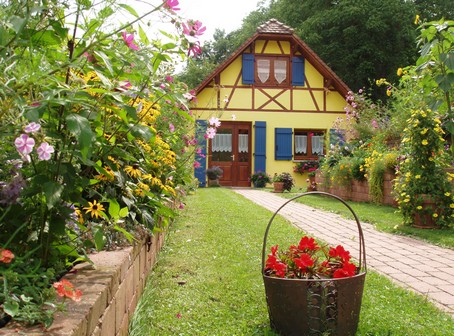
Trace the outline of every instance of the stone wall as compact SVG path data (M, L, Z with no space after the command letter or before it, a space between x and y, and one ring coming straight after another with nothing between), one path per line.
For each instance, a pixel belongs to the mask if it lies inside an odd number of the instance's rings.
M84 263L76 265L64 278L70 281L78 289L82 290L82 298L80 302L67 301L67 307L66 312L57 314L51 327L47 331L40 327L35 327L27 329L13 324L8 324L6 328L0 329L0 335L17 335L36 336L40 335L63 336L128 336L128 325L145 286L146 278L156 261L158 253L163 246L164 234L159 233L135 246L116 251L105 251L89 255L94 264Z
M318 190L330 193L340 197L345 200L348 200L358 202L370 202L373 200L369 194L369 185L367 181L359 181L353 180L350 186L346 187L342 186L337 186L332 183L329 187L325 181L324 177L319 172L316 177L317 188ZM386 172L384 176L383 196L382 204L388 205L395 206L397 205L392 196L393 184L393 180L395 179L395 175L391 173Z

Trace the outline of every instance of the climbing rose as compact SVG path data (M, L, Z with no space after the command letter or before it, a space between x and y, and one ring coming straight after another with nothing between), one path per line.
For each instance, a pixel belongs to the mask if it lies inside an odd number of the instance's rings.
M17 138L15 140L15 145L18 152L23 155L26 155L31 153L35 144L35 140L27 135L28 134L22 134Z

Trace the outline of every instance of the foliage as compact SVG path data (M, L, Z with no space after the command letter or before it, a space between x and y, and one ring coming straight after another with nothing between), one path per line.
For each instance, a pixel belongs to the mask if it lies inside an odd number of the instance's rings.
M307 236L303 236L297 245L291 245L288 250L282 251L278 251L278 245L271 247L271 254L268 255L265 266L264 274L269 276L283 278L315 279L338 278L350 277L358 274L358 270L355 264L350 262L351 254L340 245L334 248L326 245L319 246L314 239Z
M215 166L211 167L206 170L206 174L210 180L215 180L219 178L223 174L223 170L218 166Z
M439 114L431 110L415 110L408 121L402 141L405 154L400 160L397 182L395 188L397 201L404 218L405 223L412 223L416 214L427 213L434 218L435 223L441 226L447 226L451 224L454 217L454 197L451 184L452 178L443 168L439 161L445 151L443 135ZM429 195L437 204L437 209L427 209L423 207L424 195Z
M250 178L251 182L257 187L264 187L267 183L271 183L271 178L266 172L260 171L256 171L258 172L253 173Z
M318 169L319 165L319 161L311 160L304 160L306 161L301 161L296 163L293 168L293 172L295 172L301 174L308 173L308 176L315 176L315 171Z
M291 191L292 187L294 186L294 182L293 178L290 173L284 172L282 173L273 175L273 182L283 182L283 190Z
M175 81L171 75L174 68L173 55L197 54L199 48L195 38L205 30L198 21L184 21L174 13L179 1L166 1L157 6L152 5L140 15L128 5L111 1L96 5L86 1L68 3L64 1L24 1L3 3L0 7L0 125L2 134L0 160L0 248L10 250L16 257L0 281L3 292L0 303L0 317L9 315L19 322L50 324L52 309L48 309L49 288L72 264L88 259L87 254L94 250L119 248L161 228L156 223L167 224L176 214L174 204L180 202L185 191L193 187L193 166L195 147L194 122L190 108L193 95L185 84ZM148 39L142 20L152 14L165 16L175 24L176 34L165 33L165 41ZM129 22L120 23L117 14L131 18Z

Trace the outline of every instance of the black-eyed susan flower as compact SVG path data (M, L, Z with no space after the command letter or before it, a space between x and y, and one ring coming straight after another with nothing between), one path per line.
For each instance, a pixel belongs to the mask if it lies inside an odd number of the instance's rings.
M105 210L103 205L95 200L92 202L88 202L89 206L84 208L86 214L90 214L91 216L96 218L103 217L102 211L104 211Z
M140 169L139 165L135 164L131 166L126 166L124 169L127 174L132 177L137 178L142 176L142 173Z

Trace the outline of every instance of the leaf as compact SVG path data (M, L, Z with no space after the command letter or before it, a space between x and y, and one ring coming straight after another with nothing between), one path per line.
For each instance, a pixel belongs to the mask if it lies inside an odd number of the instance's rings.
M110 200L109 201L109 213L111 217L115 218L119 218L120 207L119 204L116 199L112 199Z
M46 198L46 204L48 209L52 209L55 204L60 200L64 187L62 184L56 182L50 181L43 184L43 191Z
M139 125L135 125L131 127L131 133L134 137L143 139L143 140L147 142L148 141L153 137L153 135L148 126Z
M112 89L113 87L113 85L111 81L105 76L100 72L95 70L96 73L101 80L104 85L108 88Z
M123 209L122 207L119 213L120 218L124 218L124 217L128 216L129 211L127 207L123 207Z
M115 225L114 228L117 231L121 232L130 243L131 243L135 240L134 236L124 229L120 227L117 225Z
M439 75L435 77L435 81L436 81L440 89L444 91L444 92L448 92L451 90L452 84L453 82L454 84L454 73L450 73L445 76L443 75Z
M3 305L3 309L5 313L13 317L18 313L19 309L19 303L15 301L11 300L7 300Z
M109 71L112 76L113 74L113 70L112 66L110 62L110 60L106 54L101 51L94 51L94 53L100 57L104 62L104 63Z
M125 9L132 15L137 18L139 17L138 13L130 6L125 4L119 4L119 6Z
M139 26L139 34L140 40L143 44L148 45L150 44L150 42L145 31L144 30L140 24Z
M103 248L105 244L106 240L103 232L102 227L98 226L93 229L95 231L94 238L95 246L97 250L97 251L101 251Z
M89 156L91 153L92 146L92 142L94 135L90 127L90 124L87 118L77 114L70 114L66 119L68 130L77 138L82 156L83 160L87 161Z
M10 23L12 27L16 34L19 34L23 29L27 22L27 19L16 16L12 16L10 19Z

